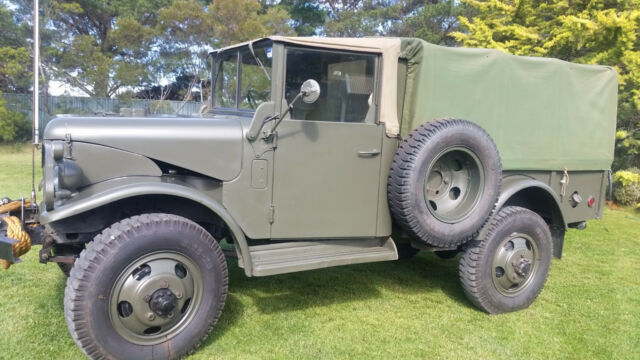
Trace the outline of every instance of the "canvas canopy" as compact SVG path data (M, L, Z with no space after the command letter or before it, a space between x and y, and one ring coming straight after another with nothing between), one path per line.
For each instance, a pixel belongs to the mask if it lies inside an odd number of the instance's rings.
M504 170L608 170L613 160L617 104L617 74L611 67L575 64L555 59L513 56L496 50L486 49L451 48L433 45L418 39L403 39L400 57L407 60L406 90L401 118L401 135L405 136L421 124L435 119L449 117L466 119L475 122L487 130L496 143L501 157Z
M499 150L504 170L609 170L613 158L617 103L617 76L613 67L575 64L555 59L515 56L491 49L452 48L434 45L419 39L407 38L331 38L287 37L273 36L271 40L293 44L354 51L380 53L382 57L380 120L385 126L387 135L405 137L421 124L441 118L461 118L477 123L491 135Z

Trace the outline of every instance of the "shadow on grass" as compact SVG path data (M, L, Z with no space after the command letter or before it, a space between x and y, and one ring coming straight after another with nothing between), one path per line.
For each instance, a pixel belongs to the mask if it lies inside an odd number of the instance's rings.
M424 253L411 260L383 262L339 267L265 277L247 278L234 262L229 264L230 270L230 292L242 294L251 298L260 312L268 314L293 311L342 303L365 300L381 296L381 291L411 294L439 291L463 306L471 307L460 287L458 279L457 259L442 260L429 253Z
M382 291L401 294L427 294L431 292L441 292L462 306L473 308L464 295L458 280L457 259L443 260L430 253L423 252L413 259L346 266L264 277L246 278L243 269L238 268L236 260L229 260L229 294L220 320L202 346L213 344L219 338L241 318L245 307L240 298L249 297L259 311L265 314L284 313L336 304L362 301L382 296Z

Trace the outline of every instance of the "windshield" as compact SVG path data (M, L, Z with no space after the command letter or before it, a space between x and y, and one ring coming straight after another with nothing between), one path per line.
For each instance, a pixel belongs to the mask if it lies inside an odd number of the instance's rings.
M218 108L252 110L256 109L261 103L270 100L271 94L272 42L266 41L233 49L217 54L213 77L215 82L214 95L214 107Z

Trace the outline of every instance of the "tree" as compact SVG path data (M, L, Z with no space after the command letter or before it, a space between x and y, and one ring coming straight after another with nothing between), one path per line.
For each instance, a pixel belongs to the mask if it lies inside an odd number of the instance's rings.
M627 131L624 144L632 144L640 138L640 1L636 0L576 0L569 2L562 0L461 0L466 4L479 12L475 18L459 17L464 30L451 35L465 46L494 48L517 55L546 56L580 63L609 65L617 69L619 86L618 128ZM640 163L637 154L630 153L630 161L636 164Z
M459 16L473 15L474 9L456 0L406 0L402 1L392 0L326 0L322 3L328 10L328 19L324 28L326 34L332 36L370 36L374 35L387 36L418 37L432 43L453 46L457 45L456 40L449 35L459 29Z
M476 11L465 4L455 0L431 0L419 5L412 9L407 9L410 13L403 17L403 21L397 22L395 28L391 30L390 35L400 36L417 37L434 44L453 46L457 46L458 42L450 34L460 30L460 24L459 17L473 17Z
M207 5L196 0L175 0L167 7L158 11L158 24L156 28L158 36L157 48L159 52L158 61L164 77L173 77L177 80L190 79L190 84L184 91L184 100L190 100L191 90L196 84L200 89L200 94L204 97L207 92L205 88L210 68L207 65L208 52L215 48L270 35L294 35L295 33L289 25L289 15L284 7L263 5L257 0L225 0L215 1ZM155 94L162 93L161 88L156 88L144 94Z
M0 91L16 93L25 93L29 91L31 74L31 58L28 46L26 33L29 29L16 23L12 13L4 4L0 2L0 27L2 30L2 35L0 38Z
M311 36L316 34L324 23L327 15L327 13L316 1L302 0L282 0L279 5L283 7L290 15L293 26L293 30L300 36Z
M22 113L15 111L11 111L6 108L4 99L2 97L2 93L0 90L0 141L8 142L17 141L23 141L28 139L31 134L31 125L29 121Z
M222 46L227 46L236 43L270 35L294 35L295 33L288 24L289 15L283 7L275 6L267 6L265 10L257 0L221 0L214 2L207 7L208 11L213 17L216 31L217 45Z
M407 9L413 8L413 0L407 3L390 0L325 0L324 5L329 9L328 14L328 19L325 24L324 31L327 35L341 37L347 36L352 37L356 37L378 35L386 35L397 21L401 21Z
M53 78L68 82L91 96L106 97L113 95L123 87L154 82L152 69L154 57L150 55L155 37L155 29L157 9L167 4L170 0L141 0L137 1L117 0L107 2L98 0L78 0L70 2L55 0L45 0L41 2L42 44L42 60L45 73ZM26 0L15 1L17 11L25 19L29 18L33 2Z

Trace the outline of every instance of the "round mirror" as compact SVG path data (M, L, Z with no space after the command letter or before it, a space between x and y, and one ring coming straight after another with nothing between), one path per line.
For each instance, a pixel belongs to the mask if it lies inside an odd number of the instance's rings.
M320 86L318 82L312 79L309 79L304 82L301 87L302 99L304 102L310 104L316 102L320 95Z

